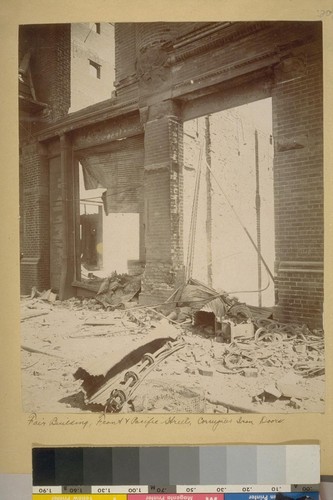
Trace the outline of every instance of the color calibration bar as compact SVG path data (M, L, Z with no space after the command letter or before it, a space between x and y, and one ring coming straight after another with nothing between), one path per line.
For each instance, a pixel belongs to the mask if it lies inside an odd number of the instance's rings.
M138 491L133 488L151 485L160 485L164 487L171 487L170 493L207 493L199 489L187 490L188 485L202 486L213 485L263 485L320 484L320 450L318 445L228 445L224 446L201 446L109 447L33 448L33 486L105 485L118 486L114 493L152 493L149 489ZM124 485L132 486L132 491L118 489ZM186 487L180 490L181 485Z
M123 447L79 448L33 448L33 500L319 500L320 466L320 451L317 445L232 445L228 446Z

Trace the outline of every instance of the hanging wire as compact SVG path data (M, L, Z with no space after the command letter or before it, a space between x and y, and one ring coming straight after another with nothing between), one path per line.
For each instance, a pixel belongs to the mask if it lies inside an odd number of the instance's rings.
M246 293L257 293L262 292L267 290L271 284L271 279L266 268L267 278L268 276L268 281L266 286L258 290L259 289L253 290L240 290L228 292L229 295L235 294Z
M275 281L272 273L268 265L259 250L252 237L240 218L234 207L227 196L209 165L205 162L208 169L210 170L212 177L221 191L224 197L234 214L237 220L247 235L259 256L271 278L273 282Z
M195 187L192 207L190 227L188 249L187 255L186 274L186 282L191 278L193 270L194 252L196 232L197 218L198 208L199 192L201 176L202 165L202 161L203 143L201 142L200 146L198 164L196 176Z

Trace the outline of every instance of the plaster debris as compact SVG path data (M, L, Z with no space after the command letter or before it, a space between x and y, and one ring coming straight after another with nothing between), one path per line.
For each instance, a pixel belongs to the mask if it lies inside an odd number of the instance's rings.
M103 283L98 295L111 298L118 289L117 306L107 310L98 302L97 297L48 302L37 296L22 298L22 319L30 315L30 320L22 323L22 374L25 411L62 412L120 411L125 412L170 412L243 413L282 413L324 411L324 336L321 330L310 331L306 325L279 323L273 320L271 310L251 308L222 293L194 284L185 292L181 291L168 302L159 306L138 306L136 302L124 304L121 299L128 294L127 284L115 278ZM138 288L131 282L131 294ZM232 331L244 334L231 335ZM41 315L47 315L47 322ZM38 328L44 322L45 328Z

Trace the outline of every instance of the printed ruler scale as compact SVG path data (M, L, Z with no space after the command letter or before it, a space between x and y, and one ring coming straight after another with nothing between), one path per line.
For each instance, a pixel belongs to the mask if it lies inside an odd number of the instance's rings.
M318 445L230 445L226 446L125 447L41 448L33 448L33 483L32 496L33 500L283 500L319 500L320 466L320 451Z
M145 494L127 494L111 493L112 488L106 486L94 487L77 486L75 487L50 487L45 488L41 487L33 487L33 499L35 496L38 500L45 499L60 499L67 498L72 500L72 498L86 498L90 500L95 498L119 500L225 500L248 499L263 500L267 497L271 500L275 500L277 496L285 495L292 499L317 499L318 495L319 485L306 485L298 486L296 491L289 487L279 486L271 487L267 485L250 485L252 486L242 488L229 486L223 487L226 493L216 493L212 492L197 494L163 494L157 495Z

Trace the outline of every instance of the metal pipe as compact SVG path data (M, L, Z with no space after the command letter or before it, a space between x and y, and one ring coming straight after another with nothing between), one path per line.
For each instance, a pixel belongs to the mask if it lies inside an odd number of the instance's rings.
M205 142L206 164L210 169L206 167L206 201L207 205L206 218L206 226L207 248L207 269L208 285L212 287L213 278L212 269L212 198L211 175L211 146L210 127L210 123L209 114L205 118Z
M257 257L258 281L258 306L262 308L262 290L261 292L262 282L261 255L261 208L260 187L259 164L259 153L258 136L258 132L259 131L255 130L255 163L256 185L255 205L256 209L256 218L257 240L257 250L258 248Z

